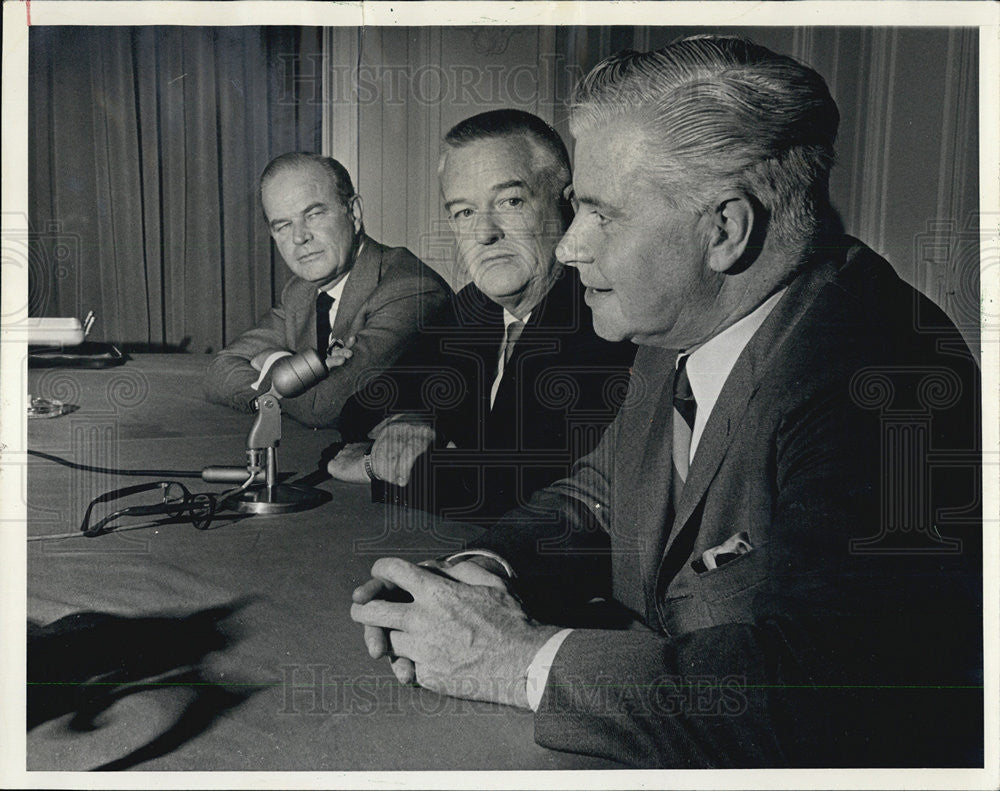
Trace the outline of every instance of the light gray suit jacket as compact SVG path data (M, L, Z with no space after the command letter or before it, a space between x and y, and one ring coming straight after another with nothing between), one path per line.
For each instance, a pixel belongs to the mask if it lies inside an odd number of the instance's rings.
M344 288L332 332L338 338L356 337L352 358L342 367L333 369L327 378L297 397L282 399L282 410L309 427L334 426L346 400L364 383L393 363L418 334L421 326L447 302L451 291L443 279L404 248L388 248L365 236L364 243ZM207 370L204 393L209 400L245 412L253 412L252 400L271 386L268 379L256 390L251 386L260 376L250 361L263 352L286 350L297 352L316 347L315 285L294 276L285 285L278 305L269 310L256 327L244 333L215 356Z

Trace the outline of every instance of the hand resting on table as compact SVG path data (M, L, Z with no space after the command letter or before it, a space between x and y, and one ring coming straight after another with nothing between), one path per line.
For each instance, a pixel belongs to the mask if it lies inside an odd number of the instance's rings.
M559 629L530 620L517 600L508 592L506 582L474 561L466 561L450 566L435 561L433 571L396 558L381 558L372 566L372 579L354 591L351 618L364 625L364 638L371 657L389 656L394 674L403 683L416 683L428 689L457 697L497 702L528 708L525 683L527 669L539 648Z

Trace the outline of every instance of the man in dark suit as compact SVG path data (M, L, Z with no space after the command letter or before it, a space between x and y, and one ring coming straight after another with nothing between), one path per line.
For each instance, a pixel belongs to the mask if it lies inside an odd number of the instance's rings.
M626 403L596 449L565 478L507 516L466 552L425 569L390 557L375 562L372 579L355 591L353 610L373 657L389 655L396 676L451 695L502 702L535 710L535 739L547 747L609 757L628 765L670 767L822 766L981 766L984 755L978 369L958 331L939 309L900 280L883 258L839 231L827 190L839 113L820 75L799 63L740 39L696 36L652 53L622 53L599 64L579 86L570 126L576 139L575 220L556 250L559 259L579 269L599 335L640 343ZM559 628L563 611L595 597L612 598L635 615L636 629Z
M555 259L554 248L564 229L569 207L563 195L569 181L569 156L557 133L534 114L512 109L486 112L464 120L448 132L439 169L443 197L457 241L459 263L473 281L460 291L435 326L424 328L420 339L392 368L360 390L344 409L340 432L362 437L378 423L368 462L375 499L422 508L460 521L492 523L506 511L525 502L534 491L568 474L571 464L591 450L621 404L635 347L627 342L609 343L595 335L576 270L565 270ZM328 465L334 477L368 483L364 457L369 443L350 444Z
M317 349L331 370L331 374L303 394L283 400L283 411L307 426L332 426L358 383L393 363L418 333L420 326L446 303L450 290L442 279L404 248L388 248L364 234L362 199L354 190L349 174L337 160L308 153L290 153L277 157L261 173L260 194L264 215L279 252L294 275L284 287L279 303L254 326L217 354L208 368L204 387L209 400L246 412L252 411L254 398L270 389L269 369L279 358L308 349Z

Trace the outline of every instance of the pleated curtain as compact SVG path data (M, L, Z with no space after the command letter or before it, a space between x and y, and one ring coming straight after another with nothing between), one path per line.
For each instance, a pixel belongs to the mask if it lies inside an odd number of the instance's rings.
M29 166L29 294L31 315L83 316L90 309L98 315L90 339L113 341L131 349L203 352L215 351L251 325L273 303L288 274L273 250L256 197L258 173L272 157L289 150L320 150L320 36L318 28L262 27L157 27L35 27L30 31Z

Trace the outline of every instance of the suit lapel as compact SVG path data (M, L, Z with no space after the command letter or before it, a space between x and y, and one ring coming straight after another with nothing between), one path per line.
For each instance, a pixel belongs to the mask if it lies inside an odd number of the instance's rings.
M367 236L363 236L363 246L351 271L343 290L334 325L332 329L334 337L346 340L345 335L349 333L354 319L365 300L370 296L380 281L383 253L383 247Z
M704 429L680 497L674 508L675 516L671 532L662 556L666 558L704 497L728 450L744 415L758 388L763 374L774 359L782 357L784 345L808 310L818 292L833 275L833 267L821 264L802 274L795 280L742 352L725 383Z
M455 364L460 365L470 385L477 383L478 400L469 403L464 428L468 442L474 442L476 447L484 447L491 430L490 390L495 374L500 341L504 332L501 308L489 299L471 282L459 292L452 304L456 329L452 336L442 340L441 350L448 353Z
M639 527L641 574L641 588L646 607L646 616L649 623L655 623L656 603L656 580L667 548L673 540L679 522L674 518L671 530L664 530L664 525L669 525L676 509L671 501L673 432L672 427L676 350L663 351L662 370L667 371L653 411L648 420L650 430L647 434L644 451L631 478L636 491L642 492L642 497L635 498L637 511L634 520Z
M490 302L495 308L496 341L492 346L483 346L483 363L487 381L485 387L488 422L493 426L499 426L508 432L516 419L516 410L526 408L518 402L518 380L521 375L532 377L531 369L540 352L544 355L552 355L549 349L540 349L537 344L544 335L540 331L544 325L547 329L556 315L559 301L556 290L560 286L561 278L535 307L515 344L510 358L505 365L504 374L499 385L493 407L489 409L489 394L495 379L500 350L506 335L503 308Z
M539 407L526 392L550 366L559 364L558 355L564 341L559 332L578 326L574 313L579 312L578 303L582 289L574 269L564 268L542 300L534 307L506 365L492 409L489 405L489 394L495 377L500 349L506 332L503 322L503 309L490 301L494 308L496 334L495 345L481 347L483 354L483 368L486 377L484 406L490 444L499 447L508 446L514 438L510 433L513 427L530 425L532 420L531 411Z
M311 349L315 347L317 328L316 299L318 291L310 282L302 280L300 289L297 288L297 295L294 304L285 307L291 314L286 321L286 325L298 328L298 334L291 349L301 351L307 348Z
M742 354L726 381L701 437L679 500L675 505L675 526L683 525L690 517L705 493L731 442L733 430L739 423L757 387L753 357ZM674 530L672 540L678 531Z

